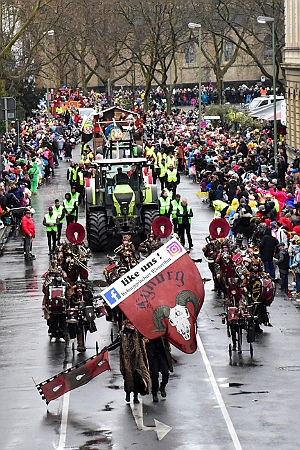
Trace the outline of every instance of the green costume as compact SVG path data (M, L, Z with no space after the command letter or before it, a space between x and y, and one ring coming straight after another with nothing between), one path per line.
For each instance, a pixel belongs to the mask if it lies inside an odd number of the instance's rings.
M32 167L28 170L28 173L30 177L30 188L32 193L34 194L38 193L37 192L39 177L39 171L37 162L34 162Z

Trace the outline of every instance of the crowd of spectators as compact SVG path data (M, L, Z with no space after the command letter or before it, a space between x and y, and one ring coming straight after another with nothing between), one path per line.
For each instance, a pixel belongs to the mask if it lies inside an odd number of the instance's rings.
M57 91L52 100L59 106L61 102L77 102L82 107L91 107L100 110L105 109L111 106L119 106L126 109L142 113L144 108L145 90L138 87L134 88L122 88L112 91L110 98L105 92L97 92L93 90L86 96L78 89L75 91L68 89L62 89ZM249 86L242 84L237 87L231 86L224 86L221 96L221 102L219 92L216 85L210 84L203 84L201 88L201 100L203 107L213 104L225 103L245 105L250 103L256 97L267 95L273 95L273 89L265 86L260 83ZM199 93L199 85L191 87L173 88L171 99L171 103L173 107L191 106L198 109ZM160 109L165 110L167 106L165 95L162 89L158 87L150 90L148 104L150 110ZM76 107L72 106L69 113L75 112ZM276 95L280 94L278 89ZM72 118L70 113L70 119Z

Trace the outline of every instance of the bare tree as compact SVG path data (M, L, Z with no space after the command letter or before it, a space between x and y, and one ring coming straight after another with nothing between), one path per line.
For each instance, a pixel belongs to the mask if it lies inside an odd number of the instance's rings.
M10 90L22 80L26 80L35 76L39 71L41 66L39 60L40 46L40 42L43 36L42 28L43 24L47 22L46 18L51 6L53 0L29 0L24 3L14 0L7 1L3 0L0 3L0 18L2 26L0 33L0 67L1 91L5 93L8 88Z
M185 2L182 0L165 0L161 1L155 0L135 0L128 2L120 2L118 8L119 14L125 19L128 29L128 35L125 45L125 56L130 59L131 63L138 65L144 78L145 84L145 108L147 108L147 103L151 88L152 82L161 87L165 94L168 106L168 110L170 110L170 92L169 85L176 84L178 76L176 56L188 39L187 26L189 11L189 1ZM172 81L168 80L171 64L172 66Z
M209 2L210 7L207 7L213 20L210 21L206 18L203 22L203 28L213 36L213 42L218 42L217 46L214 45L217 50L222 47L221 43L228 42L234 46L234 51L232 59L225 64L220 64L220 70L214 69L219 85L220 83L219 77L224 76L226 68L228 69L236 60L238 54L245 53L260 69L262 74L267 78L272 79L272 70L268 71L266 63L263 56L266 35L272 35L272 22L263 26L257 23L257 16L269 16L275 18L275 42L276 78L279 79L280 71L280 65L282 61L282 51L284 44L284 7L283 0L274 0L263 2L256 0L251 0L246 2L242 2L235 0L214 0ZM203 49L203 54L212 65L213 61ZM199 2L194 2L195 13L199 11ZM281 78L278 82L282 89L283 80ZM202 8L198 19L201 20L203 11Z
M65 52L61 52L65 59L64 70L68 70L68 80L71 80L73 84L80 84L84 93L87 93L87 87L93 76L96 76L97 84L101 83L106 87L109 79L112 84L125 76L129 69L124 66L124 63L119 56L122 49L124 39L126 39L126 33L122 30L114 8L114 0L109 3L96 0L90 0L88 9L81 0L72 0L72 7L65 11L61 25L61 30L62 38L66 45ZM76 11L76 21L74 21L74 11Z

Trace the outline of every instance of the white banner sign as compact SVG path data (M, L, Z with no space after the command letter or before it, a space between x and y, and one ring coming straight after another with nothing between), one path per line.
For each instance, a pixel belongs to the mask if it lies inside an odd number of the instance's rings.
M139 288L144 285L154 276L172 264L187 252L177 239L173 238L144 260L137 266L132 269L111 285L101 292L101 294L107 303L112 308L114 308Z

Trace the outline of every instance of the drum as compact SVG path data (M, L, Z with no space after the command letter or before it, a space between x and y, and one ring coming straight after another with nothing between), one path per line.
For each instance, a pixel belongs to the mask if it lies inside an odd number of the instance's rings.
M66 322L69 323L78 323L79 313L78 309L74 308L68 308L66 311Z
M106 309L105 305L101 305L97 307L96 310L97 317L108 316L108 313Z
M251 291L250 289L251 294L251 298L253 302L259 302L261 301L262 287L262 280L258 279L255 279L251 287Z
M263 278L261 281L262 287L261 298L261 302L266 306L270 306L272 303L274 299L275 293L275 287L274 283L271 279L267 278Z
M95 315L94 308L93 306L86 306L85 309L84 313L85 317L85 320L89 322L93 321L95 319Z
M52 315L53 314L63 314L65 311L65 306L63 292L65 287L61 286L55 287L51 286L49 287L50 301L49 309Z
M238 309L237 307L228 307L227 314L227 320L229 323L233 321L238 321L239 318Z

